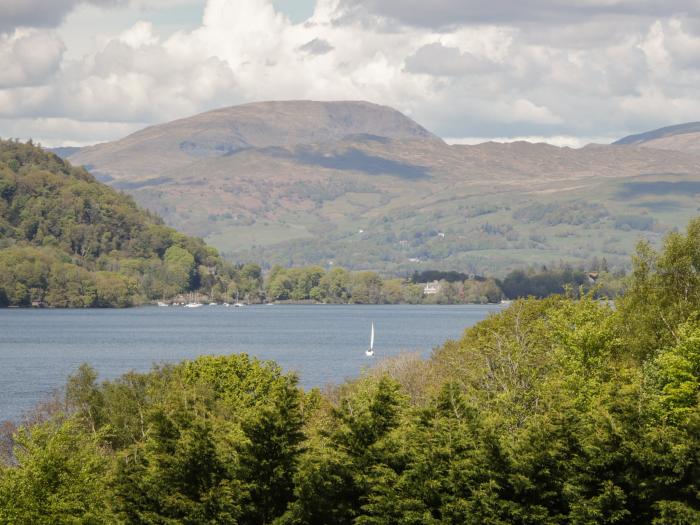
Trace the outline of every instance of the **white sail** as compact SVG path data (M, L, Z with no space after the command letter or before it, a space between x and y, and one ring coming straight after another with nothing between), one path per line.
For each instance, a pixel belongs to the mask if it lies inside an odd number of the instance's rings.
M370 339L370 344L369 349L365 351L366 356L371 357L374 355L374 348L373 350L374 344L374 325L372 321Z

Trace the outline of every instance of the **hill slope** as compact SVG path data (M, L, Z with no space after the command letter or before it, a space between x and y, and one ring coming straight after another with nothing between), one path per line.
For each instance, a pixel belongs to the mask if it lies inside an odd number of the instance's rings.
M615 142L614 145L639 145L654 148L680 151L692 153L700 153L700 122L692 122L688 123L665 127L650 131L625 137Z
M89 166L97 173L104 173L112 177L127 177L154 176L203 158L227 156L246 149L331 142L355 135L375 135L392 138L416 138L440 141L435 136L397 111L387 107L363 102L332 102L289 101L256 103L214 110L187 118L147 128L115 142L83 148L70 157L72 161Z
M72 167L69 163L32 145L0 140L0 306L42 303L54 306L123 306L194 290L206 284L208 292L225 290L235 276L235 270L223 262L215 250L196 238L186 236L164 225L158 217L137 207L131 198L98 182L84 170Z
M700 155L631 145L613 146L592 145L578 150L524 142L508 144L487 143L474 146L448 145L393 109L365 103L276 102L245 105L208 113L146 129L122 140L80 150L70 160L86 164L95 175L128 192L142 205L162 215L166 222L188 233L198 235L236 259L295 265L314 263L404 273L429 267L495 274L525 264L539 264L560 261L585 262L593 256L622 264L639 238L647 238L656 243L668 229L681 226L696 213L695 194L700 192Z

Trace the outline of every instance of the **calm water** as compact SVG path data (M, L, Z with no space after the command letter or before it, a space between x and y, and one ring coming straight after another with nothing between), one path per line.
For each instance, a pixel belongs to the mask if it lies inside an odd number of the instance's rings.
M102 378L113 378L129 370L146 371L156 362L174 362L204 354L226 354L242 352L264 359L275 360L287 370L297 370L303 387L321 386L357 376L372 360L365 357L364 352L369 343L370 322L374 320L376 359L406 351L420 351L424 356L447 339L459 337L464 329L498 310L498 306L349 306L276 305L233 308L203 306L197 309L148 307L128 309L62 310L8 309L0 310L0 420L17 419L37 402L65 383L66 377L85 361L96 368Z

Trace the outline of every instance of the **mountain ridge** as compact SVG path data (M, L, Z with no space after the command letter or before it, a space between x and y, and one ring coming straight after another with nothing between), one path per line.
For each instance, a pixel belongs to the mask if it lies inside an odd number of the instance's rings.
M612 143L614 145L619 145L640 144L652 140L669 136L700 132L700 121L696 122L690 122L663 127L653 130L630 135L622 138Z
M613 145L635 145L644 147L677 151L696 154L700 154L700 122L688 122L686 123L668 126L645 132L625 137L613 143Z
M366 134L389 138L418 138L443 142L440 138L392 108L362 101L337 101L325 102L303 101L272 101L245 104L216 109L192 116L145 128L119 140L87 147L69 156L72 161L89 166L98 171L117 172L122 176L156 174L204 158L230 155L247 149L304 144L318 144L342 139L347 136ZM138 154L149 155L149 167L129 162L129 157Z
M377 269L391 274L423 269L428 264L440 269L492 274L524 265L566 260L581 263L594 256L623 264L639 238L658 243L665 232L684 225L695 212L694 189L700 182L700 154L638 145L591 145L577 149L525 142L449 145L397 110L369 103L296 101L259 103L230 107L147 128L118 141L78 151L69 160L85 164L95 176L134 196L138 203L162 215L166 222L188 233L201 236L234 259L260 261L267 265L338 264L354 269ZM653 188L663 188L663 197L654 194Z

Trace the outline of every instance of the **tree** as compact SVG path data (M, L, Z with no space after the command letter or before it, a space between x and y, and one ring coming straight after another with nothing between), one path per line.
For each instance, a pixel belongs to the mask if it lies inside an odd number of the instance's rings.
M346 302L351 297L350 286L350 274L344 268L333 268L324 275L319 282L319 287L321 291L321 295L326 301L334 303L337 302Z
M180 292L190 289L195 268L195 260L192 254L186 250L178 246L172 246L166 250L163 260L165 267L167 283L173 285L178 292Z
M362 514L361 507L371 487L370 471L382 464L385 452L383 447L385 439L400 423L406 400L397 383L385 376L375 380L368 378L357 385L357 389L341 399L338 406L330 411L331 418L321 435L329 442L330 448L313 449L303 457L296 479L296 499L281 523L322 524L326 523L349 524Z
M380 276L374 272L360 272L352 276L352 302L363 304L376 304L381 302L383 282Z
M114 523L105 474L108 460L99 448L99 437L86 434L74 420L59 420L36 424L29 428L20 429L15 436L14 452L18 464L14 467L0 467L0 522L5 523L48 525L58 523Z

